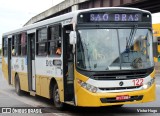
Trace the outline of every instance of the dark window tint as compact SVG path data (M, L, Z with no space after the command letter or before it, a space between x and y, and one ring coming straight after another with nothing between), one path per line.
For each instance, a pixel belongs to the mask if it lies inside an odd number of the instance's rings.
M21 34L17 34L13 36L12 41L12 55L15 56L21 56Z
M37 47L37 55L38 55L42 56L47 55L47 28L41 28L43 29L39 29L37 32L37 43L36 41L37 45L36 43Z
M26 45L27 41L27 37L26 33L22 33L21 36L21 55L24 56L26 55L27 51L27 43Z
M61 49L61 29L60 25L56 25L49 28L49 40L48 44L49 50L49 55L54 56L58 55L57 56L61 55L56 53L57 49Z
M3 40L3 56L5 56L6 57L8 53L7 54L8 43L7 39L8 41L7 37L4 37Z
M47 28L41 28L43 29L39 29L38 32L38 42L42 42L47 41Z

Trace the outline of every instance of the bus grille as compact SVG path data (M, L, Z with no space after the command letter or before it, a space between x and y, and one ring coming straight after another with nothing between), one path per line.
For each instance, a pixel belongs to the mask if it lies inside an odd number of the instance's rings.
M91 76L92 79L97 80L126 80L140 78L144 78L150 74L146 73L124 73L120 74L122 73L116 74L112 74L114 73L110 74L96 74Z
M116 100L116 98L115 97L109 98L100 98L100 101L103 103L113 103L124 102L128 102L139 101L143 99L143 95L139 95L141 96L131 96L130 99L124 100Z
M141 87L142 86L133 86L129 87L118 87L106 88L98 88L101 90L105 91L118 90L124 90L133 89L137 89Z

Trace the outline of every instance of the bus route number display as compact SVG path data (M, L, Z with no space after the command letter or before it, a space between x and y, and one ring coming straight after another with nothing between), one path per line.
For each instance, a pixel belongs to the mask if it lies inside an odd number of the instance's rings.
M102 14L90 14L90 22L102 22L100 21L104 22L108 21L121 22L137 22L141 21L141 14L104 14L100 13Z

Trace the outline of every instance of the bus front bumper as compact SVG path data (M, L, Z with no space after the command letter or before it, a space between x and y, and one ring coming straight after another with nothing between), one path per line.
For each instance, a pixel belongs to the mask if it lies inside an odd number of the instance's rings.
M155 88L155 82L151 87L145 90L132 91L128 92L112 93L92 93L81 87L78 90L75 97L76 97L76 104L77 106L88 107L92 107L109 106L115 105L130 104L136 104L148 102L154 101L156 98L155 90L156 86ZM116 96L122 96L125 95L130 96L130 98L126 100L116 100Z

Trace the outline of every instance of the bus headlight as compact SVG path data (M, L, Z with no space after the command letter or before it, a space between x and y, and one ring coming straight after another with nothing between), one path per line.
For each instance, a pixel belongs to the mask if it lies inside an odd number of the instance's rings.
M98 88L89 84L78 79L77 80L77 81L81 86L82 87L91 92L96 93L98 89Z
M142 86L142 89L147 89L154 83L155 79L156 78L152 78L152 79Z

